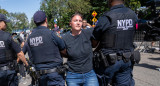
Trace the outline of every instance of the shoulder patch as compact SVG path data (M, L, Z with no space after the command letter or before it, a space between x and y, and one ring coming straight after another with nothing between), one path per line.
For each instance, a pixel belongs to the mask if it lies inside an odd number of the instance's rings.
M56 31L56 36L60 38L62 38L62 36L57 32Z

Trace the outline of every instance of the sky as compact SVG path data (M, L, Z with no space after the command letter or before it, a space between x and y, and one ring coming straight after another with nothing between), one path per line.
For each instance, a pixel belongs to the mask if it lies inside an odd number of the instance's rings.
M30 23L32 16L33 18L34 13L40 9L40 4L41 0L0 0L0 5L1 9L5 9L6 10L10 13L11 12L15 13L16 12L25 13L27 16Z

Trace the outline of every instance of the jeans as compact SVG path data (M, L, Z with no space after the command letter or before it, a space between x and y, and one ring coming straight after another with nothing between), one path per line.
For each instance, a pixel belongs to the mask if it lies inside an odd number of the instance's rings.
M82 73L77 73L69 72L68 70L66 78L67 86L99 86L98 80L96 75L94 71L92 70L86 73L80 74Z
M118 61L113 65L110 66L105 69L105 72L107 84L111 82L112 79L113 86L134 86L135 85L134 81L132 77L132 73L133 67L132 63L130 61L126 63L125 64L123 60L119 60L121 61Z
M18 86L18 78L15 71L13 70L4 70L6 71L0 70L0 86Z

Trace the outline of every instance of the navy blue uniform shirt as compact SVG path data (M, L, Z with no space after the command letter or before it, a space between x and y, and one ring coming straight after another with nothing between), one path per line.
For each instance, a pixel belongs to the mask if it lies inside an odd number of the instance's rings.
M96 40L100 41L101 35L103 35L103 32L107 30L108 28L109 26L110 28L110 22L108 18L104 15L102 16L98 19L98 22L95 28L94 27L93 35L95 39ZM120 5L116 5L110 8L112 9L109 10L118 9L116 8L121 8L126 7L122 4Z
M98 22L95 28L94 27L93 36L95 37L92 37L96 40L100 41L101 36L105 30L109 27L110 23L107 17L105 16L103 16L99 18L98 21Z
M19 53L21 50L20 46L13 40L11 34L9 35L11 36L9 36L7 41L9 46L11 46L9 47L15 51L15 53ZM10 34L6 32L5 32L1 30L0 29L0 34L5 33L6 34Z
M104 15L102 15L98 20L98 22L96 26L93 31L93 38L98 41L101 41L101 36L103 35L103 31L104 32L109 28L111 23L110 22L108 18ZM112 9L109 10L113 10L118 8L122 8L126 7L122 4L118 5L116 5L110 8ZM114 50L104 49L101 50L105 53L111 53L116 52ZM105 11L105 13L106 13L106 12ZM137 20L138 20L138 19L137 18ZM136 20L136 22L137 22L137 21Z
M53 41L58 47L60 51L65 49L65 45L63 40L55 34L58 34L55 32L52 33ZM23 48L23 52L26 53L28 50L28 54L30 51L30 47L29 49L28 43L25 43ZM28 56L31 57L31 54Z
M13 50L16 54L19 53L20 53L21 49L19 45L13 40L11 34L8 33L1 30L0 29L0 34L5 33L5 34L9 34L9 37L7 39L7 43L9 46L9 48ZM5 65L4 63L3 66ZM2 66L1 64L0 66Z
M58 47L60 51L65 49L65 45L63 39L62 41L61 37L58 37L56 32L54 30L51 35L52 35L53 42L54 42L57 47L58 45ZM52 62L51 63L39 64L36 65L36 68L37 70L50 69L58 65L60 65L58 62L57 64ZM25 51L26 49L28 50L26 51L31 52L30 48L29 47L27 42L27 45L24 46L28 46L22 50ZM45 27L43 27L45 26L40 26L37 28L44 28L49 29ZM30 58L32 62L32 53L31 54L31 58ZM31 31L34 32L34 31L35 30ZM27 48L27 47L28 47L29 48Z
M61 39L61 35L59 34L55 31L52 32L53 41L55 44L56 45L57 45L60 51L65 49L65 45L63 40Z

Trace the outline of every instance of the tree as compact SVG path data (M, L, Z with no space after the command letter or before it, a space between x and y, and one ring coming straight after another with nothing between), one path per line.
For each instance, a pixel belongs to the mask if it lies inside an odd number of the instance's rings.
M104 12L109 10L108 4L108 0L90 0L90 3L92 7L90 11L90 14L86 14L85 17L87 20L88 21L91 23L92 21L93 15L92 17L92 12L95 11L97 12L97 14L96 18L99 18Z
M1 6L0 9L0 13L5 14L3 15L8 15L8 13L5 9L1 9Z
M137 0L140 1L141 5L142 6L146 6L146 2L151 1L149 0Z
M90 20L94 17L92 16L91 15L91 14L94 10L95 12L96 10L97 14L96 18L98 18L103 15L104 12L109 10L109 5L108 0L90 0L91 5L92 7L91 11L89 15L87 15L89 14L85 15L88 21L91 22L93 22ZM140 7L141 5L140 0L124 0L126 6L130 8L136 12L136 9Z
M57 19L58 21L58 25L64 28L67 28L68 24L69 26L69 21L72 14L76 12L78 12L82 14L86 14L90 12L91 4L90 6L89 0L44 0L41 2L41 6L40 9L44 11L45 11L45 12L47 16L50 28L53 28L54 24L54 19Z
M13 30L14 29L21 29L28 28L29 24L28 21L28 19L25 13L11 13L9 14L9 18L11 21Z
M66 13L67 8L66 10L65 6L66 8L66 0L44 0L41 2L41 6L40 9L44 11L46 13L48 21L49 27L52 28L54 27L54 19L58 19L59 20L62 16L63 13Z
M125 1L125 5L135 11L137 11L137 9L141 7L141 5L140 0L123 0Z
M7 27L6 31L11 33L12 31L12 27L11 23L7 23ZM0 9L0 13L4 14L7 18L9 14L5 9L1 9L1 6Z
M25 13L8 13L5 9L1 9L0 7L0 13L1 13L5 15L6 15L6 16L10 21L11 22L7 23L7 29L5 29L9 32L12 32L12 30L17 29L21 29L28 28L29 25L28 20L28 19Z
M37 27L36 26L34 22L33 17L31 19L31 23L29 24L29 28L33 29L33 28Z

